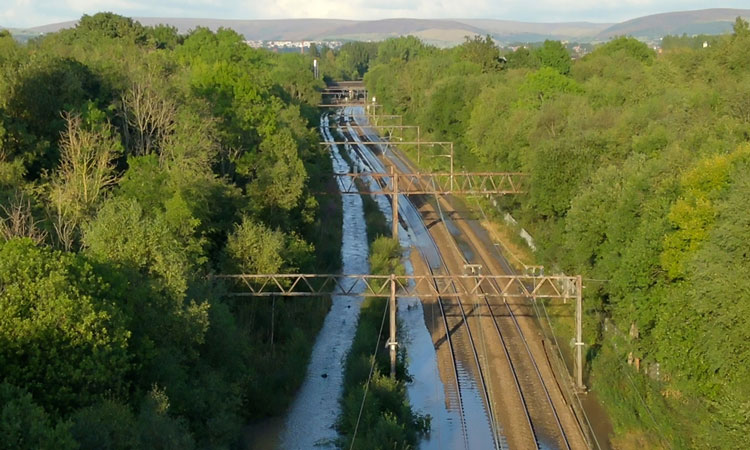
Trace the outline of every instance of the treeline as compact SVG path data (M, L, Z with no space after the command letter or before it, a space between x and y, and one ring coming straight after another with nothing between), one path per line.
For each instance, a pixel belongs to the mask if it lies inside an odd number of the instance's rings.
M389 113L404 114L404 123L421 124L423 139L456 141L456 169L522 171L529 174L528 195L503 199L502 204L538 239L537 257L548 266L597 280L585 283L588 376L613 415L619 447L745 448L750 438L750 384L750 233L750 171L750 33L747 22L738 18L733 33L714 39L708 48L677 48L659 55L635 39L619 38L600 46L584 58L573 61L559 42L547 42L535 50L520 49L503 57L489 39L474 38L453 49L437 50L409 37L384 41L364 80ZM640 359L640 372L626 362Z
M303 377L313 338L328 308L326 301L232 300L222 295L231 287L210 277L215 273L336 271L339 263L340 208L335 198L318 201L312 193L319 173L330 173L330 160L318 146L315 126L321 81L313 80L309 56L275 54L249 48L237 32L221 29L215 33L200 27L184 37L168 26L144 27L130 19L106 13L83 17L77 26L19 45L6 33L0 37L0 418L0 448L227 448L238 442L242 427L248 421L283 411Z
M369 68L370 64L376 57L378 53L379 43L373 42L362 42L355 41L345 43L339 49L334 49L325 45L317 46L313 44L310 50L309 55L318 61L321 78L328 80L358 80L362 78Z

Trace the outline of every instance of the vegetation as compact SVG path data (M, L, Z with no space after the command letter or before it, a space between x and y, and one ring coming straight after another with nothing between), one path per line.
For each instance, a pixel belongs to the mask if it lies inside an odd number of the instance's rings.
M612 412L620 447L745 448L750 426L749 273L750 119L750 26L738 17L733 34L713 39L669 37L660 56L635 39L617 38L575 62L561 43L552 41L502 55L489 38L476 37L455 48L441 51L410 37L377 43L348 43L338 53L322 47L309 55L278 55L249 48L235 31L198 29L183 37L169 26L145 27L131 19L105 13L83 17L76 27L19 44L7 33L0 33L0 419L1 448L229 448L237 443L244 422L282 412L304 375L311 341L328 308L326 301L234 301L222 294L234 286L211 277L218 272L333 272L339 264L340 206L336 197L312 195L331 166L314 130L320 82L310 72L310 57L320 58L323 76L346 80L364 76L370 90L390 111L422 126L422 138L456 142L456 168L524 171L530 175L529 195L500 201L538 241L537 258L564 271L606 281L587 286L585 327L590 381ZM387 378L387 356L381 345L373 356L385 304L368 298L349 357L339 430L350 440L357 425L357 448L410 448L429 424L405 403L406 371L401 353L397 381ZM376 238L370 260L373 273L397 271L398 243ZM370 228L384 227L371 201L366 203ZM448 160L424 157L425 164L437 169ZM359 416L364 389L370 392Z
M342 408L338 426L341 435L340 446L345 448L366 449L404 449L415 448L421 435L429 430L430 418L413 412L407 400L406 387L408 376L405 364L405 351L401 348L397 362L396 379L390 379L390 367L389 350L384 346L389 334L386 315L388 299L368 297L362 303L355 337L346 359ZM403 273L403 268L400 264L401 250L399 242L379 235L372 243L370 254L370 267L373 274ZM372 234L369 226L368 235Z
M628 447L746 448L748 441L750 394L747 387L750 328L748 228L750 221L746 206L750 185L750 33L746 22L738 18L732 34L718 37L708 47L678 46L659 55L635 39L619 38L600 46L581 60L571 61L557 42L531 50L521 48L506 55L507 63L497 67L486 64L496 52L485 42L470 42L451 50L432 49L413 39L401 38L382 43L377 61L365 76L367 86L389 112L405 115L404 122L422 125L422 138L456 142L456 168L522 171L530 175L528 196L502 199L502 203L537 240L537 257L547 265L606 282L588 284L586 294L586 338L590 368L589 379L614 416L617 445ZM428 159L433 168L447 161ZM627 363L630 353L641 365ZM392 47L400 50L380 59Z
M1 448L228 448L238 442L243 423L283 411L304 375L312 339L328 309L327 301L235 301L221 295L233 287L210 277L216 273L336 270L339 264L340 208L337 197L313 197L321 173L330 173L330 160L317 145L315 106L321 81L313 79L307 56L274 54L249 48L235 31L198 29L183 37L170 27L144 27L131 19L107 13L84 16L75 28L44 36L21 46L6 34L0 35L0 419Z
M325 46L318 47L313 44L311 47L310 54L319 61L321 77L328 80L332 79L339 80L357 80L362 78L377 55L379 46L378 43L353 41L345 43L339 49L335 50Z

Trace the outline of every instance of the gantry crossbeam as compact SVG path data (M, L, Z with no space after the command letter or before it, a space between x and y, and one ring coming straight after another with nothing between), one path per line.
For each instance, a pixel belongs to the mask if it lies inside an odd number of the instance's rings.
M318 144L327 146L334 145L373 145L378 146L401 145L413 145L432 146L437 145L450 148L454 142L442 141L370 141L322 141Z
M216 278L236 281L244 289L231 292L227 295L242 297L258 297L281 296L296 297L328 295L385 297L391 297L391 281L395 282L397 297L445 298L472 295L480 295L490 297L525 297L567 299L576 299L578 288L577 277L567 276L550 276L536 277L521 275L433 275L353 275L331 274L238 274L234 275L217 275Z
M416 130L417 138L417 142L421 142L420 136L421 134L420 126L410 125L368 125L367 128L372 129L381 130L385 132L385 136L390 142L393 138L393 135L398 131L403 135L403 130L407 129L411 129ZM346 126L330 126L327 128L338 130L346 130L348 131L350 127Z
M512 172L492 172L420 173L397 173L391 174L363 172L360 173L334 174L341 194L392 194L394 190L391 181L393 177L397 177L398 193L408 195L432 194L445 195L449 194L472 195L499 194L525 194L523 181L528 176L524 173ZM360 189L357 184L357 180L367 183L367 190ZM372 179L377 183L369 183Z

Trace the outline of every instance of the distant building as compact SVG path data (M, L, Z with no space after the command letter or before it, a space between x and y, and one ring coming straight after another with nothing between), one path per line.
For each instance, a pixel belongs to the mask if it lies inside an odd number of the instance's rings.
M281 40L277 41L269 40L246 40L245 43L254 48L264 48L279 52L297 52L304 53L314 45L319 47L324 46L334 49L340 48L344 43L340 41L299 41Z

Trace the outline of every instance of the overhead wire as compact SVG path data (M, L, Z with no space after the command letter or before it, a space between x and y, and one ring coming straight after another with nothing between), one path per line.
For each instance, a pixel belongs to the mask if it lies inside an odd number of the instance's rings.
M364 408L370 384L374 371L375 366L377 359L377 354L381 340L389 305L387 301L386 301L383 315L374 352L371 358L371 365L364 391L363 396L353 434L350 446L350 450L353 449Z

